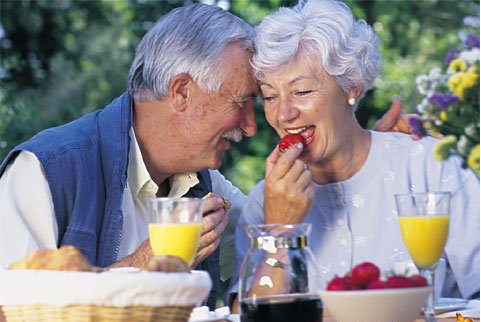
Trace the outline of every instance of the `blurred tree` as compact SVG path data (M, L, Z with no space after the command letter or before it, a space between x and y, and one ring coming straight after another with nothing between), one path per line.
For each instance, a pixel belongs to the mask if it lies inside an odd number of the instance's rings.
M14 146L44 128L64 123L93 110L103 107L125 90L127 75L136 46L140 38L161 15L180 5L195 1L169 0L165 1L145 0L110 0L88 1L62 0L0 0L0 160ZM439 65L447 51L456 41L456 33L461 28L463 17L471 15L479 16L479 2L466 0L374 1L346 0L358 19L364 19L373 26L379 36L384 60L384 70L376 82L374 90L369 92L361 103L357 116L363 126L369 127L389 107L392 96L399 95L403 98L406 110L411 110L419 100L413 79L419 74L428 72L432 67ZM226 154L221 171L246 193L265 173L265 158L276 145L278 137L265 120L261 104L257 104L256 109L258 124L258 135L234 146L231 152ZM281 6L295 5L296 0L203 0L206 2L223 6L253 25L259 23L264 15Z

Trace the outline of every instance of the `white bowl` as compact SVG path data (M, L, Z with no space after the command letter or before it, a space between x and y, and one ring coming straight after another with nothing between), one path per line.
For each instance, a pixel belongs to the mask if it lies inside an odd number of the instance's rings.
M411 322L419 316L431 290L431 287L416 287L412 288L389 289L375 290L343 291L319 291L318 294L323 302L323 306L336 321L343 322Z

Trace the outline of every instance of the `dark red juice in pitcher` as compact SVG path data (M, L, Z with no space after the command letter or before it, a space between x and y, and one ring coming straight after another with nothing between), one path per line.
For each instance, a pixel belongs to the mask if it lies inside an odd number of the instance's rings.
M245 299L241 301L241 322L322 322L322 305L320 299L317 297L296 296L289 295L285 296L251 299Z

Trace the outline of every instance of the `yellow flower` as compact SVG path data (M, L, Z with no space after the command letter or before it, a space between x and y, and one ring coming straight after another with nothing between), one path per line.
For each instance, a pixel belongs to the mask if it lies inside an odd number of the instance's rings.
M463 92L461 90L460 86L462 82L463 74L464 73L456 73L449 79L448 84L449 89L461 99L464 99L463 95L462 97Z
M466 91L472 87L478 84L479 76L478 70L475 66L471 66L466 72L459 72L455 74L450 78L448 82L448 86L452 92L458 96L462 100L464 100Z
M433 150L434 157L437 161L441 162L446 159L451 155L451 149L455 147L456 145L456 137L453 135L448 135L439 141L434 145Z
M473 147L467 159L467 163L470 168L479 176L480 168L480 145L478 144L474 147Z
M453 60L452 60L448 68L448 72L454 73L457 72L461 72L465 71L467 66L465 61L460 59L455 59Z
M440 113L440 117L441 121L446 122L448 119L448 115L445 111L441 111Z

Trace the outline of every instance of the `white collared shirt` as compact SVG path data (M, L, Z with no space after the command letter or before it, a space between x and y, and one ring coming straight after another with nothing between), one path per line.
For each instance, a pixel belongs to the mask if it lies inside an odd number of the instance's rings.
M129 153L129 165L127 171L128 182L123 194L122 204L123 218L123 229L121 243L119 250L118 260L134 252L138 247L148 236L148 224L149 220L148 216L146 199L155 198L158 190L157 184L153 181L148 172L144 162L142 156L133 128L131 128L129 134L131 138ZM171 189L167 197L180 197L187 193L190 188L194 186L199 182L196 173L187 173L185 174L177 174L169 178Z
M54 249L57 247L58 231L50 189L40 162L33 153L26 151L21 151L13 163L8 165L0 180L0 266L7 265L40 248ZM147 224L148 220L147 210L145 202L146 198L155 197L158 187L151 178L145 166L132 128L129 133L132 139L129 153L128 182L123 194L122 209L124 215L123 226L123 232L118 257L120 259L134 252L148 236ZM221 273L224 280L230 277L234 263L234 231L241 208L246 198L244 194L227 180L216 170L210 170L213 192L226 197L231 201L232 207L228 213L230 219L229 225L222 236L221 243ZM176 197L184 195L190 188L199 182L196 173L176 174L170 178L170 197Z

